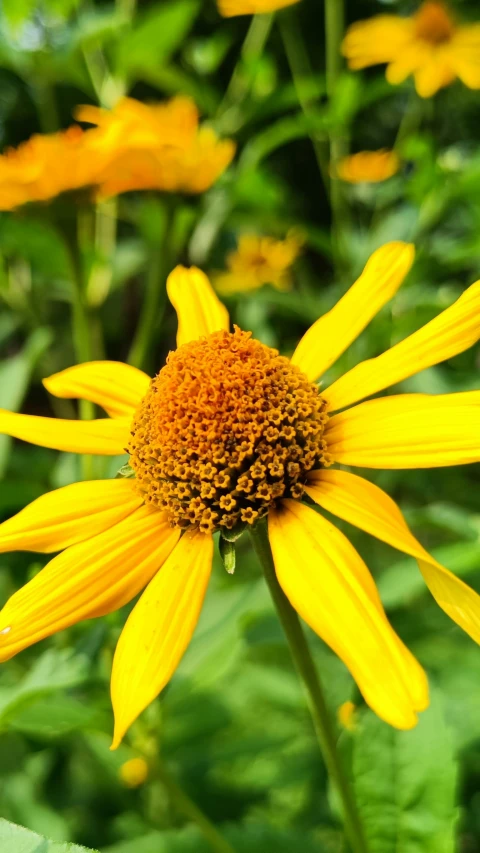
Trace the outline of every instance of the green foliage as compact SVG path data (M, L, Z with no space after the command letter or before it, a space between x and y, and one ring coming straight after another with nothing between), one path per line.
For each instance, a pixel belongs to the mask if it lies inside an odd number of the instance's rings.
M7 845L4 849L11 853L89 853L86 848L74 844L53 842L23 828L0 818L0 844ZM90 853L95 853L95 851L90 851Z

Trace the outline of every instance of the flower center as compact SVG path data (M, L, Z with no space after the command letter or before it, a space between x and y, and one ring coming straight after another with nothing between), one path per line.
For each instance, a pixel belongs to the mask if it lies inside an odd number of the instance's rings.
M427 0L420 8L414 18L415 22L415 28L417 37L434 45L439 45L450 40L454 33L455 29L454 23L449 15L445 6L441 3Z
M138 486L146 501L166 511L173 526L185 528L193 524L205 532L221 528L231 529L240 523L252 524L282 497L301 497L307 471L329 463L323 432L327 419L325 402L303 373L275 350L253 339L250 333L236 329L233 333L222 331L183 345L169 355L165 366L152 382L134 417L129 451Z

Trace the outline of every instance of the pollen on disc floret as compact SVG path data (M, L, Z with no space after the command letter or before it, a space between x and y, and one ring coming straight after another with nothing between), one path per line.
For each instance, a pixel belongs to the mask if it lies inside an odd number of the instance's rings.
M327 419L326 404L316 388L300 370L275 350L253 339L250 334L235 327L234 333L220 331L183 345L169 355L166 365L155 378L134 417L129 451L138 486L146 501L167 512L172 525L184 528L195 526L206 532L224 527L230 529L242 522L252 524L282 497L301 497L307 471L329 463L323 432Z

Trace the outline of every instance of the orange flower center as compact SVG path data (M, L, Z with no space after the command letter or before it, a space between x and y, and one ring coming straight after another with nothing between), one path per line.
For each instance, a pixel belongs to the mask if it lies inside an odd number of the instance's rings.
M454 33L455 29L454 23L443 3L433 2L425 2L414 17L416 34L418 38L428 42L434 45L439 45L450 40Z
M185 528L193 524L205 532L224 527L230 529L241 523L252 524L282 497L301 498L307 471L329 463L323 434L327 419L325 402L303 373L275 350L253 339L249 333L236 328L233 333L222 331L183 345L169 355L166 365L152 382L134 417L129 451L138 486L146 501L167 512L172 525Z

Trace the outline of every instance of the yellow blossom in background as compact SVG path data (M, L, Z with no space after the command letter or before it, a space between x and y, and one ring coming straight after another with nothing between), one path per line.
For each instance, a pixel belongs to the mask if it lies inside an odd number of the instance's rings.
M76 114L77 119L97 126L86 134L86 147L89 157L101 163L99 173L100 195L105 197L131 190L154 189L170 192L200 193L209 188L230 164L235 152L235 146L232 140L219 140L212 129L199 125L199 113L193 101L185 97L176 97L167 102L154 105L148 105L130 98L124 98L111 110L88 106L80 107Z
M80 127L74 126L65 131L47 135L35 135L15 149L10 149L0 157L0 210L9 210L28 202L43 201L50 199L63 192L94 184L97 173L97 164L85 157L84 144L85 135Z
M282 241L266 236L246 235L240 236L237 249L226 256L227 272L215 274L214 283L218 291L225 295L233 293L253 291L266 284L270 284L280 290L290 289L291 283L290 269L301 249L303 241L296 233L292 232Z
M121 780L127 787L134 788L138 787L144 783L147 779L149 770L147 762L143 758L137 757L124 762L119 769L119 775Z
M398 172L400 165L400 161L397 154L393 151L385 149L381 149L376 151L363 151L347 157L340 160L336 168L336 176L342 180L349 183L361 183L365 182L376 183L384 181L391 177Z
M340 725L348 731L354 731L356 727L355 716L356 707L354 703L350 701L346 701L338 708L337 715Z
M229 17L243 15L250 15L267 13L271 13L299 2L299 0L217 0L218 8L222 16Z
M301 500L305 494L320 507L416 559L424 579L439 606L479 644L480 640L480 596L427 552L410 531L398 506L382 489L347 468L412 469L460 465L480 461L480 391L432 395L409 393L378 396L379 392L468 349L479 340L480 282L473 284L454 303L426 325L375 358L360 363L327 387L317 383L400 287L414 260L414 246L394 241L375 251L358 279L334 307L308 329L289 360L236 327L231 332L228 313L200 269L177 267L168 278L167 290L178 317L177 348L155 378L121 362L101 361L76 365L43 380L48 392L60 398L82 398L102 407L108 416L92 420L65 420L0 411L0 432L42 446L69 452L115 456L128 451L131 477L73 483L40 497L0 527L0 552L21 549L57 555L8 600L0 615L0 660L7 660L30 645L81 620L105 615L125 605L144 590L127 618L114 655L111 693L115 716L114 749L133 722L171 679L195 631L211 574L215 534L266 519L276 576L291 605L348 667L366 701L381 719L400 729L411 729L429 702L426 674L388 622L371 573L347 537L330 521Z
M448 85L458 78L468 87L474 89L480 88L480 23L460 25L444 4L435 0L426 0L412 17L404 18L392 15L381 15L355 23L350 27L343 42L343 52L348 60L349 67L355 70L378 64L387 63L386 78L393 86L402 83L408 76L413 75L417 92L422 98L432 97L439 89Z

